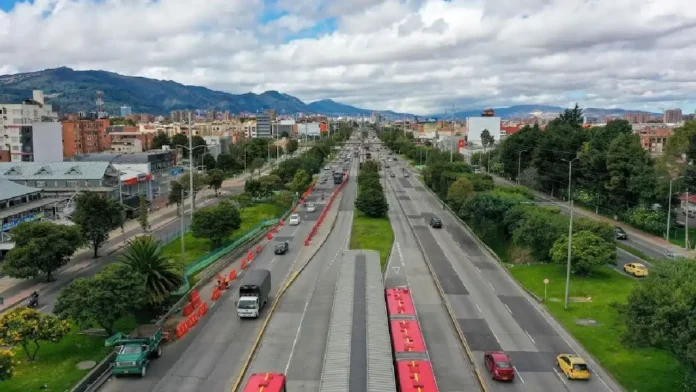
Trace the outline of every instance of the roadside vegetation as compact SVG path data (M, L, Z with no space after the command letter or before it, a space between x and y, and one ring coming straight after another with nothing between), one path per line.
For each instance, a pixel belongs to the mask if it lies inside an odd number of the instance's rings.
M426 165L422 170L424 183L441 199L487 244L495 251L516 279L525 287L543 298L545 277L549 279L547 308L627 390L657 390L693 391L696 359L691 349L696 342L692 311L696 306L696 266L693 260L657 261L648 278L641 281L622 275L612 268L616 261L616 243L613 226L584 218L575 218L573 224L571 304L567 312L563 305L569 219L556 208L535 203L532 192L524 186L496 186L489 175L474 174L472 168L457 155L451 163L449 154L426 145L418 147L409 135L404 136L400 130L387 130L379 136L393 150L399 150L408 158ZM522 156L521 184L563 195L567 187L567 167L557 162L568 156L553 151L578 151L577 188L587 193L589 189L608 189L601 180L632 187L630 191L621 187L612 188L612 204L629 207L620 213L635 226L653 232L666 227L666 213L653 205L656 197L647 184L657 184L654 174L659 170L623 121L610 122L605 129L590 131L581 128L581 110L577 107L567 111L547 125L545 132L535 127L526 127L497 146L483 137L486 151L476 157L477 163L501 174L517 174L518 152L529 148ZM589 158L585 154L593 155L591 171L582 172ZM626 204L626 200L636 200L638 204ZM637 171L626 170L628 166L641 169ZM596 175L599 170L605 170L606 175Z
M350 249L366 249L378 251L380 255L381 270L385 268L394 239L394 235L389 218L387 216L388 206L384 190L380 181L380 163L376 161L362 162L358 176L358 195L355 202L357 212L353 219L350 242Z

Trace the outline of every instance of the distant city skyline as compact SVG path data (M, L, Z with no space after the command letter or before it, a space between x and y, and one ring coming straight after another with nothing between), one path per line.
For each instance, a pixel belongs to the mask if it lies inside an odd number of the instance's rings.
M696 41L684 38L696 36L695 19L684 0L664 0L656 10L651 0L617 0L609 2L584 2L564 0L535 0L470 2L459 0L302 0L208 0L191 9L190 4L166 0L127 2L87 0L69 2L0 0L0 25L13 26L2 35L0 75L64 66L76 69L96 69L167 80L239 94L277 90L309 102L329 98L353 106L426 115L455 106L460 109L533 104L613 108L661 112L662 108L680 108L688 114L696 110L694 67ZM159 23L139 23L146 20L163 21Z

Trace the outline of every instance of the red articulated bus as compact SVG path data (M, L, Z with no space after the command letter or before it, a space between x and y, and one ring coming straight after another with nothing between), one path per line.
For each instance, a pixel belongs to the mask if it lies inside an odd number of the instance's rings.
M392 338L392 343L395 356L397 360L404 358L409 359L421 357L426 359L426 350L425 345L420 327L416 320L392 320L390 322L390 330Z
M242 392L286 392L286 378L284 374L278 373L272 373L258 373L252 374Z
M416 317L415 307L409 289L405 287L399 287L395 288L389 288L385 290L386 292L387 310L390 319L397 317L414 318Z
M425 360L417 361L402 360L396 362L397 381L398 387L400 392L437 392L438 390L430 361Z

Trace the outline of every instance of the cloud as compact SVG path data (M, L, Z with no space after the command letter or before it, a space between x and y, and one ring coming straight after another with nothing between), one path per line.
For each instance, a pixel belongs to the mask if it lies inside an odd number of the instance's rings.
M194 3L182 0L37 0L18 3L8 12L0 12L0 73L24 72L65 65L78 69L103 69L126 74L167 79L237 93L275 89L309 101L327 98L358 106L426 114L455 106L462 109L523 103L566 104L577 99L581 105L649 109L680 106L691 111L696 105L696 13L692 0L280 0L207 0Z

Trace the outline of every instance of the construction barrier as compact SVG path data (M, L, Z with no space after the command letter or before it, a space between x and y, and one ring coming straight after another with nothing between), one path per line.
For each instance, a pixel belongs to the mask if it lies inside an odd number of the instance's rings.
M189 302L183 308L183 314L186 318L187 317L191 314L192 314L195 309L193 303Z
M284 225L284 219L281 218L279 221L279 225L282 226ZM295 209L294 206L292 211L295 212ZM277 225L276 228L277 230Z
M241 263L241 267L242 269L246 269L248 265L246 259L242 259Z
M175 336L176 334L177 339L181 339L188 331L188 327L187 327L185 322L181 322L177 327L175 331Z
M262 247L259 243L256 247L256 253L259 254L260 254L262 250Z
M250 249L247 254L247 261L250 262L252 261L254 256L253 257L253 253Z
M273 231L269 231L267 235L267 239L270 240L272 240L273 236Z
M199 318L205 316L206 313L207 315L208 307L206 303L203 303L199 308L198 306L196 313Z
M236 279L237 278L237 274L235 269L232 269L229 274L229 280L232 281Z
M221 293L218 287L215 287L213 290L211 298L211 300L215 301L220 298L221 294Z

